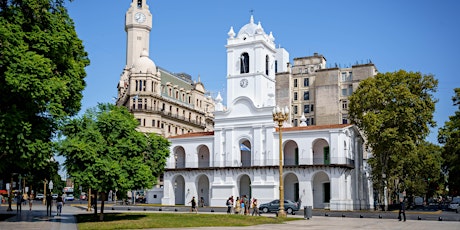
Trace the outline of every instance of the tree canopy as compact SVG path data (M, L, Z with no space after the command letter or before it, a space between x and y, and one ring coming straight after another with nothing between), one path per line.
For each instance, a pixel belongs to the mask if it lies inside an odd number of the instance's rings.
M85 86L85 67L89 65L89 60L81 41L77 36L73 22L63 4L63 0L0 0L0 130L0 162L9 162L0 164L0 173L13 172L30 175L45 171L54 164L51 159L53 155L52 140L61 120L74 115L79 111L81 106L82 92Z
M151 188L156 181L157 176L162 173L166 164L166 159L169 155L169 141L165 138L156 134L145 134L136 130L138 122L126 108L108 104L100 104L96 107L89 110L81 117L70 120L64 127L62 133L64 137L59 144L59 151L66 159L64 165L76 184L103 193L116 189L123 194L132 189Z
M410 182L426 164L437 166L428 168L433 172L424 172L424 175L440 174L439 170L436 151L430 151L436 148L423 142L429 132L429 128L436 126L433 117L436 101L432 95L436 90L438 82L432 75L424 75L419 72L408 72L401 70L396 72L380 73L361 82L357 90L350 96L349 119L360 128L366 139L366 145L372 151L372 156L369 160L373 173L374 189L382 189L384 180L392 194L406 190L418 191L416 184ZM434 162L427 162L420 159L432 160Z
M457 175L460 175L460 88L454 88L455 94L452 99L454 106L458 106L458 109L453 116L450 116L448 121L445 122L444 126L440 128L438 135L438 139L439 143L443 144L443 149L442 153L445 160L443 167L448 176L449 194L456 196L460 195L460 177Z

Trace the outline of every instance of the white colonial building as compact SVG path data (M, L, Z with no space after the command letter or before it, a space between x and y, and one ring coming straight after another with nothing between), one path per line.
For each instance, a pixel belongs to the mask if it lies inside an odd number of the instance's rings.
M204 132L196 132L170 137L171 151L164 175L164 183L161 201L162 205L187 204L192 197L204 198L206 205L215 206L225 206L226 199L231 196L240 197L244 195L258 199L260 204L279 198L279 131L275 126L272 113L276 103L276 87L275 72L288 71L289 53L282 48L276 48L274 34L265 32L260 23L255 23L252 15L249 23L242 27L237 34L230 27L227 43L227 107L223 106L221 96L217 95L214 116L214 131ZM284 172L282 176L284 183L284 198L301 202L302 206L310 206L335 210L346 210L369 209L373 204L372 188L368 176L364 159L367 154L363 148L363 139L355 126L347 124L287 127L282 128L282 141Z

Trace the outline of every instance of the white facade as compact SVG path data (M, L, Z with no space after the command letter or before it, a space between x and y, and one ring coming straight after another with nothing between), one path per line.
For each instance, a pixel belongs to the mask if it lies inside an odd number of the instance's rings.
M257 198L260 204L279 198L279 133L274 124L272 113L275 103L275 63L287 65L288 53L282 48L275 49L274 37L265 33L260 23L255 24L252 15L249 23L241 28L237 35L230 29L227 44L227 109L222 105L220 95L217 99L213 132L191 133L170 138L172 145L164 176L164 193L161 201L163 205L187 204L193 196L197 198L203 197L207 206L224 206L229 196L239 197L246 195L251 198ZM354 125L339 125L282 128L282 142L284 169L283 177L285 199L299 201L303 205L334 210L346 210L369 209L373 203L371 184L367 177L362 138Z

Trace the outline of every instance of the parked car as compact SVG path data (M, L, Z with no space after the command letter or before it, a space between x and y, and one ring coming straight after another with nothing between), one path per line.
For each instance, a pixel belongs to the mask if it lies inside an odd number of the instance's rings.
M87 198L87 197L86 193L82 192L80 196L80 200L86 200Z
M74 199L74 198L73 194L70 194L66 195L65 199L64 197L65 201L73 201Z
M52 197L55 201L57 199L58 195L59 194L52 194Z
M279 211L279 203L280 203L278 199L277 199L268 203L260 204L259 209L261 211L264 213L272 212L276 212ZM296 202L289 200L284 200L284 210L289 214L295 214L296 211L299 211L299 206Z
M36 200L43 200L44 198L44 194L40 193L37 193L35 197Z
M448 209L454 210L458 212L458 209L460 205L460 197L454 197L450 203L449 204Z

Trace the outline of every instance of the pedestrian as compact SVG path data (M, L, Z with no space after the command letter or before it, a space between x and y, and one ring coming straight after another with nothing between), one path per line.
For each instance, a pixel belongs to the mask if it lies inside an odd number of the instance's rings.
M205 202L203 197L201 197L200 200L200 207L204 207L205 206Z
M401 215L402 213L403 217L403 220L406 221L405 208L404 198L400 198L400 204L398 218L400 222L402 220Z
M22 199L23 199L22 195L18 192L15 198L16 199L17 209L17 213L20 212L18 213L22 212L22 201L23 203Z
M191 212L195 211L196 214L197 212L197 204L194 196L193 196L191 201L188 203L191 203Z
M231 210L233 206L233 200L232 202L233 196L231 196L231 198L230 196L226 202L227 210L227 214L231 214Z
M243 196L244 208L244 215L249 215L250 211L248 210L250 209L249 198L245 195Z
M241 209L240 213L245 215L246 214L245 210L246 212L244 198L243 196L240 200L240 211Z
M60 193L56 200L57 210L57 215L60 216L61 216L62 212L62 209L64 202L62 197Z
M47 215L47 216L51 216L52 212L51 214L52 208L52 201L53 199L51 195L49 194L47 194L45 202L46 203Z
M257 199L254 199L252 203L253 213L252 211L252 215L253 217L255 213L256 217L257 215L260 216L261 216L260 212L259 212Z
M33 203L34 198L34 194L32 192L29 197L29 209L31 212Z
M234 213L237 214L239 214L240 210L240 201L239 197L237 197L235 203Z

